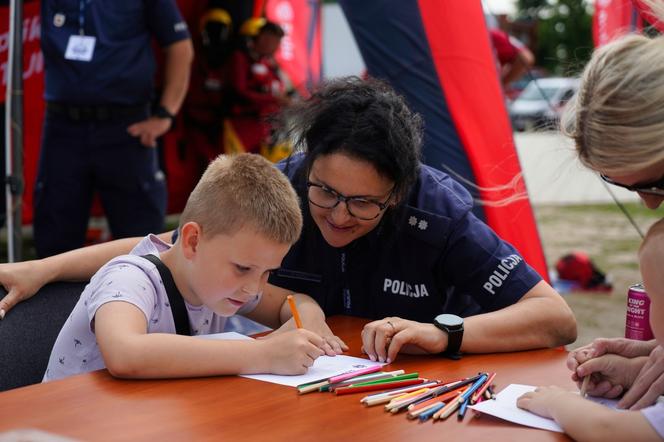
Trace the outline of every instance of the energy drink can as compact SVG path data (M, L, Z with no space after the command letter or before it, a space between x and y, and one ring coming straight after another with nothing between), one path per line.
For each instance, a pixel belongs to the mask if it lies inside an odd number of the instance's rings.
M649 319L650 301L642 284L634 284L628 288L625 336L626 338L645 341L653 339L653 334L651 328Z

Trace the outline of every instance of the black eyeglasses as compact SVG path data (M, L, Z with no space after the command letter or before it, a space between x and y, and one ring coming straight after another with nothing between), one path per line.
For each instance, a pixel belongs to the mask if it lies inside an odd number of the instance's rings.
M316 206L327 209L331 209L337 206L341 201L345 202L348 212L355 218L366 221L376 219L388 206L388 202L394 190L394 187L390 192L385 203L375 201L360 197L347 197L321 184L313 183L309 181L307 183L309 201Z
M648 194L660 196L664 196L664 177L658 180L647 183L642 183L634 185L628 185L616 182L604 175L600 173L600 177L606 182L613 185L627 189L631 191Z

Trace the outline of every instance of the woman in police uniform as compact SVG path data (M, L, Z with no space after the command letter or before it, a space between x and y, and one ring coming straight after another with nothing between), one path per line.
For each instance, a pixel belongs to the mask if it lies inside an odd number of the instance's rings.
M265 300L277 302L293 291L308 294L316 300L326 315L344 314L375 319L362 330L363 350L374 360L394 360L398 352L442 353L454 356L461 352L498 352L557 346L575 341L576 321L566 303L523 259L518 252L472 214L472 199L462 186L443 173L420 163L421 126L419 117L410 111L402 98L384 83L350 78L327 83L309 99L283 112L283 127L303 152L280 164L301 196L305 223L302 236L285 257L282 268L271 277L263 295ZM112 257L131 249L131 242L114 242L37 262L0 266L0 281L14 292L0 304L5 310L20 299L30 296L46 282L58 279L83 279ZM308 326L327 338L333 348L338 349L344 344L332 334L323 321Z

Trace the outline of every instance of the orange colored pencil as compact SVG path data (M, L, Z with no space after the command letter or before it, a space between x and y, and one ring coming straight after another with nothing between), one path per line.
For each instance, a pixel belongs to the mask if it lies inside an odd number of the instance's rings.
M294 319L296 325L298 329L303 328L299 313L297 309L294 297L292 295L288 295L287 298L292 315Z

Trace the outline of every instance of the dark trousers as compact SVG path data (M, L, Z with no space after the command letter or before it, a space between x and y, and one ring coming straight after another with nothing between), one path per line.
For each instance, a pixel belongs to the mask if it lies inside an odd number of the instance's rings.
M142 120L147 114L132 118L123 118L110 121L73 121L65 115L52 115L47 112L44 122L38 174L34 197L34 234L37 253L41 258L80 247L84 244L94 193L98 192L114 238L141 236L162 231L166 206L166 185L163 172L159 168L156 150L142 146L138 139L127 134L127 127L134 122Z

